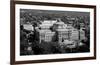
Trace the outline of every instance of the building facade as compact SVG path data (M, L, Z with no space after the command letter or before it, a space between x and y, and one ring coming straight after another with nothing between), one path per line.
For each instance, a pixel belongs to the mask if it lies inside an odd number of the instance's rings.
M45 22L44 20L40 26L39 25L40 29L38 32L39 36L39 40L40 44L42 41L47 42L51 42L52 41L55 34L56 33L50 30L51 25L52 27L53 25L56 21L57 20L45 20Z
M38 31L39 36L39 40L40 44L42 41L49 42L53 42L53 38L56 34L56 37L54 38L56 38L58 43L63 43L65 39L66 40L73 40L71 41L75 40L79 40L79 31L70 25L68 25L61 21L62 20L56 21L58 20L53 21L53 23L51 22L52 20L48 21L44 21L40 26L41 29ZM53 31L49 29L51 28L49 27L53 27ZM54 24L54 22L55 22L55 23Z

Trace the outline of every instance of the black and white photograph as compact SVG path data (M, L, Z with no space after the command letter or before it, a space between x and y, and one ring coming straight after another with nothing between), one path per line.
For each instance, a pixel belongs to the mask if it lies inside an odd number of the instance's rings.
M11 26L11 63L14 64L33 63L52 62L66 61L79 60L95 59L96 57L96 28L95 30L96 24L96 10L95 6L71 4L64 4L50 3L32 2L23 2L16 1L18 2L14 2L11 7L12 7Z
M58 54L79 53L86 53L90 52L90 12L86 12L72 11L59 11L43 10L27 9L20 9L20 55L35 55L52 54Z

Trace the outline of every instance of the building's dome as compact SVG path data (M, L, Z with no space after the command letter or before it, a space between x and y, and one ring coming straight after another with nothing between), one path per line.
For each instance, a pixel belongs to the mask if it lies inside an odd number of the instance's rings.
M57 21L54 25L54 29L57 30L66 30L67 24L63 23L65 22L60 21L58 23Z

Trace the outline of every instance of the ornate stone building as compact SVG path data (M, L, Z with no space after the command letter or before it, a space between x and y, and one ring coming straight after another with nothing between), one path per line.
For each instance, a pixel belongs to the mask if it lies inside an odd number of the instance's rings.
M50 30L51 25L52 27L53 25L56 21L57 20L45 20L45 22L44 20L40 26L39 25L40 30L38 30L39 38L39 42L41 43L43 41L47 42L51 42L53 38L53 37L55 34L56 33Z
M47 22L47 20L43 22L42 23L39 27L41 29L38 30L39 38L39 42L41 43L43 41L47 42L51 42L52 41L53 43L53 37L56 35L57 42L59 43L63 43L65 39L66 40L71 40L69 41L73 40L71 41L75 40L79 40L79 31L70 25L65 24L65 23L60 20L57 20L53 21L53 22L52 24L52 20L48 20ZM52 27L52 30L49 29Z

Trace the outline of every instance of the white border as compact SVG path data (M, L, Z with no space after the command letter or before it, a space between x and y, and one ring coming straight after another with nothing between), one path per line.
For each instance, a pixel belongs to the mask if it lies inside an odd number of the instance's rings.
M94 34L93 36L94 32L94 26L93 28L94 24L94 17L93 13L94 15L94 10L89 8L81 8L67 7L61 7L51 6L47 6L33 5L28 5L16 4L15 7L15 25L16 23L15 28L15 33L16 31L15 36L15 60L18 61L33 60L39 60L50 59L65 58L71 58L86 57L90 57L94 56ZM72 54L74 53L68 54L58 54L44 55L36 55L24 56L20 56L20 39L19 41L20 37L20 32L19 34L20 30L19 27L20 29L20 21L19 23L20 19L20 8L25 9L32 9L47 10L51 10L66 11L73 11L86 12L90 12L90 44L91 42L90 47L90 53L76 53Z

